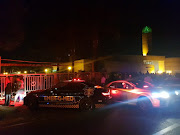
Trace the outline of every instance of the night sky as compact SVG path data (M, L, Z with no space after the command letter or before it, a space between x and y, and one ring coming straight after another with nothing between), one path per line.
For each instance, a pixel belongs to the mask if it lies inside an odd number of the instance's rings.
M0 53L3 58L20 59L40 61L65 61L69 60L68 55L74 47L75 49L76 59L85 58L92 58L92 46L93 40L99 40L98 49L98 56L103 56L117 54L136 54L141 55L141 32L143 27L148 26L152 27L152 51L148 54L157 55L163 55L173 57L180 56L180 16L180 10L179 6L180 2L176 2L175 0L157 0L154 2L151 0L137 1L139 0L111 0L99 0L94 1L90 0L75 1L71 0L61 1L63 0L48 0L50 1L44 0L0 0Z

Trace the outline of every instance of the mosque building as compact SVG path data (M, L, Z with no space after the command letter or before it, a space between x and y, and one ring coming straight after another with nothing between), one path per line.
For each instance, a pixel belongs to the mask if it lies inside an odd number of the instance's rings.
M142 55L117 55L109 56L104 59L105 58L99 58L98 62L101 67L98 71L107 71L108 73L113 72L135 72L148 73L146 72L152 73L156 73L160 74L164 73L171 74L175 74L180 73L180 57L168 57L163 56L149 55L149 52L153 51L152 50L152 29L147 26L142 29ZM91 72L92 70L92 66L91 61L93 60L84 59L80 59L82 60L76 60L74 63L74 72L84 71L87 72ZM66 64L72 66L70 61L69 64ZM66 67L62 67L65 68L66 70Z

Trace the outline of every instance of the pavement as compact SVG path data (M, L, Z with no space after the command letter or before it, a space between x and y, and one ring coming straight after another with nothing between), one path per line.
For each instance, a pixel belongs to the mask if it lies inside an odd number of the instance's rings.
M180 112L176 110L172 110L170 113L168 110L156 111L151 114L145 114L141 112L134 106L120 105L116 106L110 105L103 108L97 109L95 111L87 112L81 112L76 109L70 109L48 108L42 108L36 111L31 111L25 106L19 104L21 103L17 103L15 107L0 106L0 111L4 111L4 117L0 121L0 135L17 135L15 134L22 135L55 135L59 134L64 135L77 135L75 134L82 135L102 135L100 134L107 135L163 135L161 134L168 135L175 135L180 134Z

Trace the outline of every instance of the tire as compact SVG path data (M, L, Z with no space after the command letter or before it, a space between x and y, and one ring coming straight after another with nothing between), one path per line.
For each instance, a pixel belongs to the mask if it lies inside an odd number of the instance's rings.
M150 113L153 111L153 107L151 101L146 97L141 97L139 98L138 99L138 100L137 104L138 108L141 112Z
M79 104L79 107L80 111L90 111L95 109L95 105L91 98L85 98L81 99L81 100Z
M38 102L36 98L35 97L31 97L28 101L27 105L30 110L37 110L38 108Z

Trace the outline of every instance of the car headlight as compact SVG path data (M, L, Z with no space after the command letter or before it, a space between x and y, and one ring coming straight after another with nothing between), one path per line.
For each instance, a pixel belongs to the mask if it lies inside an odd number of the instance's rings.
M152 97L155 98L169 98L169 93L165 91L163 91L159 93L152 93Z

